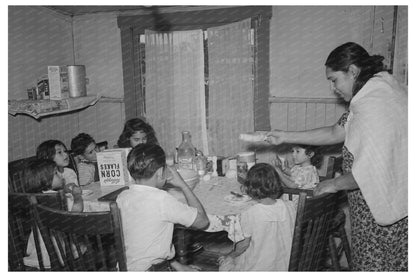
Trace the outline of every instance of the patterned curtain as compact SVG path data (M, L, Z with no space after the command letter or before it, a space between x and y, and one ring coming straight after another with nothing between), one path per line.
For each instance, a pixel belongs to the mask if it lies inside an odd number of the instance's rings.
M166 152L173 152L182 140L181 132L186 130L191 132L193 145L207 154L208 148L205 114L204 68L203 45L203 34L201 30L167 32L163 33L145 30L146 76L146 117L150 124L154 127L158 140Z
M253 53L251 41L251 19L247 19L243 21L208 29L209 84L208 125L208 137L210 154L226 156L233 155L243 150L244 142L239 141L239 134L247 132L254 131L253 107L254 91L253 68Z

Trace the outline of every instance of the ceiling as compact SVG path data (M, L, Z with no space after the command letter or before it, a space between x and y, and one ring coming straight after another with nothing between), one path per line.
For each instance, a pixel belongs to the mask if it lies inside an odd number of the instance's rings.
M106 5L100 6L97 5L93 6L65 6L44 6L62 14L71 16L75 16L94 13L111 12L136 11L148 12L157 6L125 6L127 5L121 6L104 6ZM174 7L172 6L163 6L163 8L170 7Z

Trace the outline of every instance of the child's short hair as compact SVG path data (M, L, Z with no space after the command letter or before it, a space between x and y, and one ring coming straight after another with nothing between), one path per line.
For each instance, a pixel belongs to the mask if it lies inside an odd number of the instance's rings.
M155 132L152 126L146 122L146 121L139 118L133 118L126 121L123 130L117 142L118 147L123 147L127 148L130 147L130 142L129 140L131 136L135 133L139 131L141 131L145 133L147 137L147 143L155 144L159 144L156 138Z
M292 145L292 148L297 147L304 149L305 149L305 154L308 155L312 153L313 151L314 155L311 158L310 160L312 165L316 167L317 168L319 168L321 164L323 156L318 146L307 145L303 144L296 144Z
M24 171L24 177L25 191L29 193L40 193L40 192L52 189L52 184L56 168L56 165L54 161L49 159L36 159L28 164Z
M48 140L43 142L37 147L36 154L37 158L40 159L48 159L53 160L55 156L56 152L55 146L58 145L59 145L63 146L66 151L66 147L65 144L58 140Z
M279 198L283 193L283 188L278 174L272 165L265 163L256 164L248 171L246 179L241 189L248 195L254 199L261 199L269 197L275 199Z
M160 167L164 167L166 163L166 157L164 151L159 145L148 143L136 145L129 153L127 159L127 163L130 174L134 180L147 179L151 178L154 174Z
M71 151L76 155L83 155L86 149L91 143L95 143L95 141L89 134L83 133L81 133L76 136L76 137L72 139L71 144Z

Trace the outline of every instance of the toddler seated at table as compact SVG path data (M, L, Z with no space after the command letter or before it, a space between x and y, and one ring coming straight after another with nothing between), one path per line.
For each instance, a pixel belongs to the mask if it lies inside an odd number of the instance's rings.
M294 165L293 167L289 168L281 162L279 157L276 158L274 163L277 172L280 178L284 185L291 188L312 189L319 183L319 176L316 168L320 165L322 158L321 154L319 152L317 147L309 145L294 145L292 148L292 154Z
M260 163L255 165L248 171L246 179L241 190L258 203L245 210L241 215L241 227L244 235L244 239L236 244L235 249L227 255L219 258L220 267L219 271L287 271L289 264L291 248L296 216L296 209L293 202L279 199L283 193L283 188L278 174L272 165L265 163Z
M66 185L60 174L57 174L57 167L54 161L46 159L37 159L30 163L24 171L24 177L25 191L29 193L56 193L57 190L63 189L67 196L68 210L76 212L83 212L83 206L82 191L80 187L72 183ZM33 232L31 232L28 241L26 255L24 258L24 263L26 266L39 268L39 267ZM40 238L40 251L41 251L45 268L50 268L50 263L49 256L42 238Z
M145 143L135 146L127 156L127 167L135 183L130 185L128 190L121 192L116 201L120 211L126 248L127 267L129 271L176 271L197 270L192 267L183 265L173 260L175 251L172 240L174 224L180 224L190 228L202 229L208 226L209 220L200 202L178 173L174 167L167 167L165 153L159 145ZM187 201L188 205L181 203L167 192L161 189L167 182L181 189Z
M77 164L79 183L81 186L85 186L95 181L99 181L97 165L96 146L95 140L89 135L85 133L81 133L71 140L71 149L76 160L77 160Z
M56 164L57 170L57 174L61 176L65 180L65 184L69 184L72 183L78 186L78 179L77 175L74 170L68 167L70 162L69 157L66 146L62 142L58 140L48 140L43 142L38 146L36 151L36 155L38 159L48 159L54 161Z

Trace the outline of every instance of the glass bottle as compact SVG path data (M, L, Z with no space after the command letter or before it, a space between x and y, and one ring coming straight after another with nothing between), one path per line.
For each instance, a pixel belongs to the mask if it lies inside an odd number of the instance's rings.
M193 162L195 155L195 149L191 141L191 135L189 131L183 131L182 134L182 141L178 148L177 152L177 156L178 166L182 168L193 169Z

